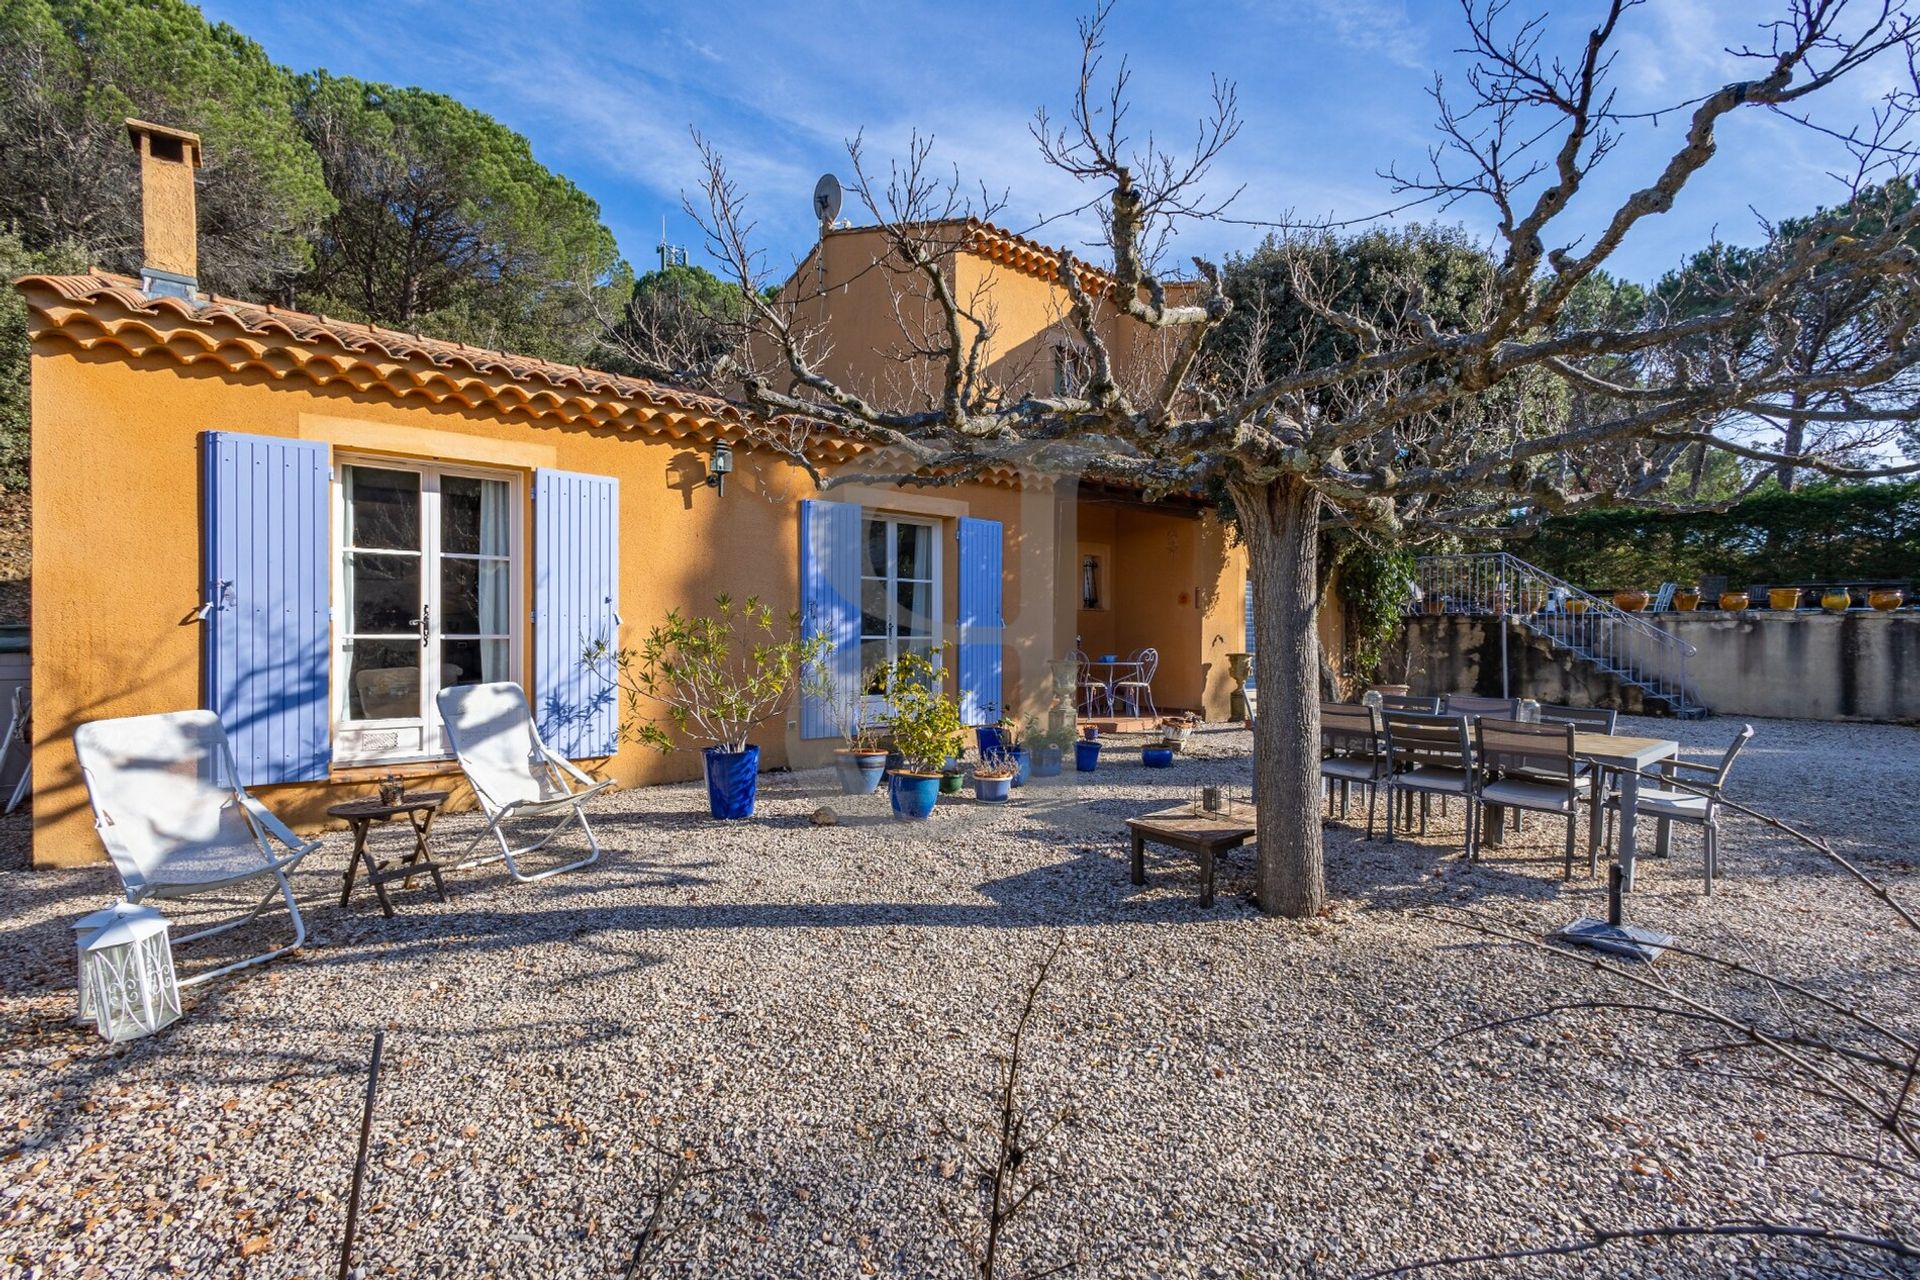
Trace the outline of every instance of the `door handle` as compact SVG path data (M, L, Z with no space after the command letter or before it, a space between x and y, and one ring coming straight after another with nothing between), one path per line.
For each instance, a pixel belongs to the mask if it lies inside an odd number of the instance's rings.
M430 643L431 621L431 613L430 606L423 606L422 613L418 619L412 620L418 625L420 636L420 641L423 648L427 647Z

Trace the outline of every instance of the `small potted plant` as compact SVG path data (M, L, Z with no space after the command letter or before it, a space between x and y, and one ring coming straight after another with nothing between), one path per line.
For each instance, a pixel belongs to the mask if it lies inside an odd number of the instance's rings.
M843 795L864 795L873 793L885 772L889 752L881 742L880 723L867 712L865 700L859 689L842 690L831 669L828 647L815 662L810 663L802 681L803 695L820 699L844 745L834 751L836 773ZM872 686L872 672L861 681L861 689Z
M1016 788L1025 786L1032 774L1032 753L1026 737L1027 728L1009 716L1003 716L997 727L1000 745L997 750L1016 770L1012 785Z
M940 670L926 654L908 652L881 669L879 681L890 713L893 744L903 763L889 774L891 802L896 818L926 820L934 810L947 762L951 757L961 728L957 706L942 690Z
M1032 752L1032 775L1040 777L1058 776L1062 771L1065 752L1074 739L1071 727L1040 729L1036 721L1030 719L1023 738Z
M1193 731L1194 723L1191 715L1163 717L1159 725L1163 742L1177 752L1184 749Z
M966 774L958 758L949 756L943 765L938 789L940 794L957 794L962 790Z
M1097 737L1086 737L1074 744L1075 764L1076 772L1094 772L1097 768L1102 744Z
M1158 742L1146 744L1142 748L1142 763L1145 767L1158 769L1173 767L1175 748L1174 744L1164 739Z
M990 725L980 725L975 728L977 750L984 756L988 753L1001 751L1018 737L1018 723L1011 713L1003 713L996 722Z
M715 818L733 819L751 817L756 802L759 749L747 741L752 730L783 712L808 667L817 664L831 645L824 635L806 635L797 611L779 621L770 607L751 596L739 605L723 593L711 614L692 618L672 609L648 632L637 649L614 649L605 639L588 646L583 657L590 669L609 675L624 704L620 735L669 753L682 743L703 744L710 811Z
M983 802L995 803L1008 801L1017 769L1013 762L1007 758L1003 752L996 751L984 755L972 773L976 799Z

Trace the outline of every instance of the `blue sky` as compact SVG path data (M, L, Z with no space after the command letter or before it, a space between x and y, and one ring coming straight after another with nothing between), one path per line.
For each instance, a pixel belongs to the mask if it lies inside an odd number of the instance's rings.
M703 255L679 199L699 181L690 125L714 139L748 194L772 275L781 275L813 238L808 197L820 172L849 173L843 142L862 129L875 156L899 154L914 127L934 135L937 157L1010 201L998 220L1019 232L1084 202L1091 193L1041 164L1026 126L1039 105L1063 116L1076 76L1078 4L845 0L834 5L707 0L696 3L451 0L210 0L202 8L260 41L278 62L454 94L529 137L538 157L592 194L636 268L649 266L665 214L669 238ZM1210 184L1222 194L1243 187L1230 216L1254 221L1304 217L1362 218L1399 203L1377 172L1393 164L1418 170L1436 137L1429 91L1436 71L1460 84L1462 28L1456 0L1121 0L1109 26L1112 51L1132 58L1136 132L1187 139L1205 108L1209 73L1238 82L1245 128ZM1724 130L1721 154L1672 213L1637 231L1614 261L1620 274L1650 280L1716 232L1733 241L1756 238L1756 217L1795 214L1837 197L1830 173L1845 157L1805 130L1754 112ZM1614 74L1624 109L1669 107L1741 73L1726 47L1760 38L1754 18L1774 0L1654 0L1629 16ZM1623 193L1650 181L1685 127L1682 113L1637 126L1596 177L1568 232L1585 235ZM1858 120L1898 70L1890 64L1834 91L1821 110L1827 123ZM1178 252L1217 256L1258 243L1259 227L1217 223L1188 230ZM1596 4L1557 0L1548 35L1552 47L1575 50ZM1086 219L1050 223L1036 237L1081 248L1098 229ZM1488 208L1463 204L1440 216L1490 235Z

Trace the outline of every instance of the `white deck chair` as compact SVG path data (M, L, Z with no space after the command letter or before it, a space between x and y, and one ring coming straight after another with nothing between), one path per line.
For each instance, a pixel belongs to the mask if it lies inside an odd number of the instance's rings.
M183 987L277 957L303 945L306 930L285 873L320 844L297 836L236 783L237 770L226 733L215 713L199 710L102 720L82 725L75 733L76 754L100 836L130 902L206 894L262 878L273 881L262 902L240 917L172 940L182 944L230 930L254 919L280 896L292 917L295 936L290 944L182 980ZM276 859L269 838L291 851Z
M448 686L438 693L436 702L459 763L482 806L488 822L462 854L461 868L502 860L515 880L531 881L592 864L601 853L585 813L586 802L611 785L611 780L595 781L545 745L537 732L523 690L511 682ZM545 847L568 823L577 818L591 850L585 858L531 874L522 871L516 859ZM557 816L558 820L540 840L516 849L510 845L502 825L512 819ZM469 856L490 834L499 841L501 853L478 858ZM585 788L575 791L569 779Z

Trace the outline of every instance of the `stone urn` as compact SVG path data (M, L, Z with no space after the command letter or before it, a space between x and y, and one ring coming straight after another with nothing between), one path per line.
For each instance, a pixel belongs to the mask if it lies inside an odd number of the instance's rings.
M1673 598L1673 607L1678 611L1687 612L1696 611L1702 595L1697 588L1688 588L1677 591Z
M1066 740L1070 740L1076 733L1077 713L1074 699L1080 674L1080 662L1073 658L1061 658L1049 662L1052 685L1053 701L1049 711L1049 730Z
M1720 609L1727 611L1742 611L1748 609L1750 602L1749 593L1742 591L1728 591L1721 594L1718 601Z
M1234 687L1230 694L1230 703L1228 717L1229 721L1243 721L1251 717L1245 691L1245 685L1252 672L1253 655L1249 653L1230 653L1226 655L1229 676L1234 682Z
M1799 607L1801 595L1800 588L1776 587L1768 589L1769 604L1772 609L1782 611L1792 611Z
M1868 605L1876 611L1887 612L1899 609L1904 602L1903 592L1897 588L1875 588L1868 593Z
M1822 609L1831 613L1845 613L1851 606L1851 595L1844 587L1833 587L1825 590L1820 599Z
M1645 591L1638 588L1613 592L1613 604L1624 612L1639 612L1644 610L1649 602L1651 596Z

